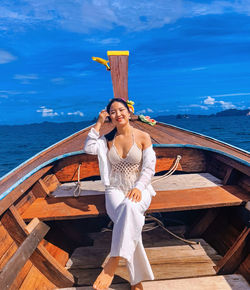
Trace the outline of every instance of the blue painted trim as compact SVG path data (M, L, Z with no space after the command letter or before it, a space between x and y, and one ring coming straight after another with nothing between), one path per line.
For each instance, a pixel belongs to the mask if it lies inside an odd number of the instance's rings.
M0 181L16 170L22 166L26 163L28 162L42 153L48 150L54 146L58 144L75 135L76 134L80 133L83 130L90 128L93 124L76 132L71 135L70 135L67 137L53 144L45 149L41 151L36 154L19 165L10 171L0 178Z
M55 161L62 159L66 157L77 155L84 153L84 150L80 150L80 151L71 152L61 155L60 155L49 160L41 164L37 167L35 168L27 174L20 179L4 192L0 195L0 200L1 200L5 197L14 189L20 184L35 173L44 167Z
M225 142L209 136L186 129L170 124L162 122L158 121L160 122L157 121L158 123L168 125L168 126L176 128L182 130L182 131L186 131L200 136L205 137L210 139L221 143L236 149L245 153L250 154L250 152L247 151L243 149L238 147Z
M246 161L234 156L219 150L208 147L201 146L197 145L183 144L153 144L153 147L159 147L166 148L164 147L181 148L190 148L204 150L216 153L229 157L229 158L234 160L245 165L250 167L250 163Z

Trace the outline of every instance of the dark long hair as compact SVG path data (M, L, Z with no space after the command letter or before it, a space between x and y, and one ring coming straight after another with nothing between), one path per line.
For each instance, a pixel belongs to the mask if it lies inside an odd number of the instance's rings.
M110 115L110 109L113 103L115 102L119 102L124 105L130 114L130 112L129 108L125 100L121 98L114 98L112 99L111 99L106 108L106 110ZM109 141L113 140L115 135L117 131L117 130L116 126L114 129L105 135L105 138ZM109 116L108 118L111 123L111 120Z

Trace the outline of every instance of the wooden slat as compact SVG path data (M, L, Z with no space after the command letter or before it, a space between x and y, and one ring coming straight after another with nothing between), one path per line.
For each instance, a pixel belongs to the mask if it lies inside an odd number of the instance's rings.
M250 228L245 227L235 242L232 246L227 252L225 256L219 261L215 268L218 274L228 274L234 272L239 266L249 252L249 245L247 245L249 238Z
M61 264L59 264L57 260L51 256L47 250L40 244L39 244L37 248L31 256L30 259L33 264L53 283L59 287L72 286L74 283L74 279L73 275L68 272ZM8 210L2 218L3 225L7 228L9 233L16 243L19 245L25 240L29 232L26 230L26 226L23 226L23 222L20 222L21 217L18 217L18 211Z
M54 284L49 280L34 266L32 266L28 274L21 285L20 288L17 289L22 290L35 289L54 290L56 287L56 285Z
M46 173L54 166L50 165L43 168L35 173L29 178L14 189L1 201L0 202L0 215L14 203L22 194L26 191L40 178Z
M17 250L15 253L4 267L1 272L0 275L0 283L1 287L5 288L9 288L15 279L17 275L22 268L30 257L40 242L46 234L48 232L49 228L45 223L39 222L30 233L25 240Z
M200 263L211 263L215 266L215 260L216 262L222 257L217 255L205 241L200 239L195 241L200 243L191 247L183 242L176 240L167 240L165 246L155 247L145 247L146 253L151 265L164 264L171 264L178 263L178 259L183 256L183 261L188 258L188 263L196 263L200 259ZM109 253L110 249L110 244L105 247L105 246L84 247L78 248L73 252L67 265L71 269L75 269L79 268L84 269L97 268L102 266L105 262ZM125 266L125 259L121 259L119 262L119 266Z
M31 267L32 269L32 264L29 259L22 269L18 274L15 280L9 289L11 290L15 290L20 288L24 280L27 276L30 271Z
M155 279L170 279L177 278L194 277L210 275L215 275L216 273L213 267L215 264L202 247L201 245L196 245L192 247L176 241L165 247L147 248L145 249L155 277ZM92 283L100 271L100 262L102 262L105 257L105 253L102 252L103 248L98 250L94 249L90 252L89 248L84 251L82 247L81 257L78 257L78 267L69 269L78 279L79 285ZM116 271L117 278L117 282L122 279L129 281L129 276L126 267L125 261L121 260ZM90 264L90 266L87 270L85 265ZM86 257L86 253L88 253L88 257ZM92 265L93 269L89 269Z
M215 207L234 206L244 204L244 199L248 197L243 190L236 186L225 186L219 187L198 188L193 189L161 191L153 198L150 206L147 212L159 212L191 210ZM22 216L24 220L30 220L34 217L37 217L42 220L54 220L58 219L83 218L97 216L106 213L105 206L104 195L94 195L90 196L81 196L77 198L70 197L56 198L50 197L45 199L39 198L24 212Z

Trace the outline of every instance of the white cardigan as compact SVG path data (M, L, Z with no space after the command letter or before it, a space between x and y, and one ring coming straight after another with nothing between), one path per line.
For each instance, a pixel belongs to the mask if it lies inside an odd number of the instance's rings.
M99 166L102 183L106 186L110 185L109 175L111 170L111 165L107 157L108 149L106 138L103 136L100 137L100 134L93 128L91 128L90 132L89 132L85 142L84 149L86 153L94 155L98 155ZM134 187L139 189L141 192L146 189L149 191L152 196L157 195L151 184L151 180L155 173L156 155L153 149L152 145L144 150L143 151L143 159L141 172L139 177L136 182Z

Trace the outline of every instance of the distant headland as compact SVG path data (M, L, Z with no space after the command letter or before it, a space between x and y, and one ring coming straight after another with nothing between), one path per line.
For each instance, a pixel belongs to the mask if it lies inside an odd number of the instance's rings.
M243 110L235 109L228 109L217 113L208 115L190 114L184 114L170 115L158 116L154 118L159 121L163 121L163 119L171 117L174 118L172 117L179 119L199 118L221 117L240 116L249 116L250 118L250 109Z

